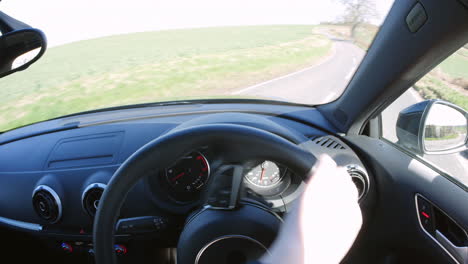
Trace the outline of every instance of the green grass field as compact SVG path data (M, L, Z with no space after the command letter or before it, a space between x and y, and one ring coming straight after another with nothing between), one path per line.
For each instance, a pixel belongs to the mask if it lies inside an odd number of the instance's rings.
M181 99L216 97L229 97L230 92L313 64L330 52L331 42L326 38L312 33L313 26L264 26L230 27L158 31L115 36L77 42L49 49L42 59L25 71L1 79L2 95L0 107L0 131L6 130L31 123L81 111L120 105Z
M461 78L468 79L468 57L461 55L466 51L463 49L452 55L439 65L439 66L444 72L448 74L453 78Z
M448 135L441 137L425 137L424 140L429 141L438 141L445 140L454 139L460 136L457 134L451 134L453 135Z
M417 82L414 87L418 92L424 99L442 99L455 104L467 110L468 110L468 96L455 89L451 88L447 83L442 80L431 74L427 74L427 75Z
M462 48L442 62L434 71L429 73L414 85L414 87L421 95L424 99L442 99L454 103L468 111L468 57L464 56L465 49Z

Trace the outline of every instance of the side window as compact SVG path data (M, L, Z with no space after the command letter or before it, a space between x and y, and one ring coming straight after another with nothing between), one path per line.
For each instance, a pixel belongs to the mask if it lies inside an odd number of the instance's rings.
M468 112L468 43L449 57L415 84L386 109L382 113L382 137L405 148L440 170L444 172L466 186L468 186L468 150L462 145L466 145L466 115L463 119L463 110ZM408 118L404 121L402 116L411 116L418 108L422 109L430 99L439 99L460 107L461 118L456 114L452 115L450 109L438 106L439 126L435 131L435 126L430 124L423 129ZM460 147L446 153L435 153L429 154L424 151L418 151L417 145L413 148L402 140L402 134L406 133L409 137L417 135L418 130L425 130L426 146L437 143L437 141L453 143L457 140ZM409 124L402 133L401 129L403 121ZM412 118L421 118L417 114ZM428 113L436 112L435 108Z

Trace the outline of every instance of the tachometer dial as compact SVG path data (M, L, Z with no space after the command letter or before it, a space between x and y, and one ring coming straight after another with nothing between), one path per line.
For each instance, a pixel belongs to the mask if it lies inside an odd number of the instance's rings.
M261 187L270 187L279 183L282 177L282 172L278 166L278 165L273 162L269 161L264 161L264 162L250 170L245 176L247 180L254 185Z
M182 193L189 193L194 192L200 189L206 182L209 176L210 172L209 165L207 160L201 153L197 152L193 152L188 155L182 158L178 161L171 167L166 169L166 174L165 172L166 179L169 185L173 188L175 192Z

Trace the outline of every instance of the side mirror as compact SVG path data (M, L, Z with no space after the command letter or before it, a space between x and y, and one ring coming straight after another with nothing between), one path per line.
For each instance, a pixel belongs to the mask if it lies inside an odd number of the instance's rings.
M0 37L0 78L18 71L25 69L40 58L44 53L46 49L46 38L42 31L38 29L32 28L26 24L11 17L0 11L0 30L2 34Z
M467 146L467 134L468 112L453 104L440 100L427 100L409 107L401 111L398 118L396 131L399 144L419 154L447 154L459 152L465 150Z

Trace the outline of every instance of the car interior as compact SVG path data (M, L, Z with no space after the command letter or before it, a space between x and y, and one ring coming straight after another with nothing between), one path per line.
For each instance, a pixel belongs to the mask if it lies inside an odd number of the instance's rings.
M108 108L69 115L17 128L0 134L0 262L29 263L33 260L38 263L243 263L261 256L274 241L283 220L305 188L308 174L321 154L327 154L340 166L345 167L357 188L363 217L363 225L356 241L342 263L468 263L468 187L421 157L418 153L452 153L466 150L468 113L463 108L440 100L427 100L400 111L395 129L399 140L396 144L383 138L381 112L423 76L468 42L468 0L396 0L367 53L342 95L331 103L315 106L249 99L223 99L180 101ZM15 35L18 43L2 42L2 76L24 70L44 53L46 43L44 34L2 13L0 27L4 38ZM456 143L431 147L424 139L431 113L438 111L449 119L461 119L462 123L455 128L460 138ZM14 59L25 50L39 47L40 51L35 59L8 72ZM333 227L323 227L334 233Z

